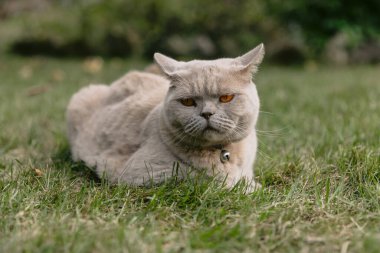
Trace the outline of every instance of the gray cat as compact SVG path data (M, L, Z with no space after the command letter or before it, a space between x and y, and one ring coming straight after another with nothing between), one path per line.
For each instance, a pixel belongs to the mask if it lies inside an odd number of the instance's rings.
M174 163L185 169L194 168L205 171L209 175L214 175L225 180L228 187L234 186L239 180L243 179L249 182L249 192L261 186L253 180L253 164L256 156L257 142L255 126L258 118L260 104L255 85L252 81L252 76L256 71L264 56L264 46L261 44L242 56L232 59L226 58L214 60L195 60L187 62L178 61L158 53L153 56L166 77L149 73L132 71L110 85L91 85L82 89L72 97L67 109L68 134L73 160L83 160L87 166L95 167L98 175L105 176L111 183L125 183L131 185L142 185L148 182L159 183L172 175Z

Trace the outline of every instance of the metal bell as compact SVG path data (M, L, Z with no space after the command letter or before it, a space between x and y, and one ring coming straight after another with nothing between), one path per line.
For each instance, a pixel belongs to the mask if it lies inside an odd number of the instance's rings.
M220 159L222 163L224 163L230 160L230 152L226 150L221 150Z

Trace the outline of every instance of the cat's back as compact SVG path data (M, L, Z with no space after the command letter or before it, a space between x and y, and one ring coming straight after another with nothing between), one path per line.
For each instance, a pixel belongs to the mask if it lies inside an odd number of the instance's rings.
M112 94L108 99L105 106L94 115L92 125L96 126L97 130L96 136L103 136L109 142L114 142L121 140L129 145L139 145L140 141L139 137L142 130L142 126L143 122L149 113L159 104L164 100L169 84L167 80L160 76L153 74L142 72L132 71L110 85L110 89L113 89ZM104 143L104 140L99 141Z
M143 123L149 113L163 101L167 92L170 83L164 78L158 75L142 72L133 71L127 74L118 80L111 84L110 88L113 89L113 95L108 98L107 106L98 111L97 115L93 117L94 121L92 124L97 127L95 135L99 140L98 142L100 146L108 142L110 146L105 145L103 150L109 150L111 147L116 148L122 152L130 153L129 150L134 151L141 143L141 133L144 129Z
M162 98L166 93L169 86L169 81L160 75L146 72L136 71L131 71L112 83L110 87L113 91L113 96L109 98L108 102L112 103L117 102L128 97L137 93L141 93L137 95L142 95L152 93L153 97ZM156 94L156 96L153 95Z
M143 72L131 71L108 86L102 85L89 86L92 90L96 90L103 95L99 97L96 104L90 98L92 94L83 94L89 90L85 88L81 97L86 97L92 104L81 103L79 109L84 112L88 112L88 115L80 115L78 125L74 126L76 133L71 142L74 150L87 150L86 154L82 155L78 153L75 157L81 160L86 160L84 156L90 156L99 155L105 151L122 155L126 158L130 155L137 149L141 142L140 135L142 130L143 122L149 113L158 105L163 101L169 86L169 81L159 75ZM72 100L71 104L76 102ZM70 109L67 113L70 114Z

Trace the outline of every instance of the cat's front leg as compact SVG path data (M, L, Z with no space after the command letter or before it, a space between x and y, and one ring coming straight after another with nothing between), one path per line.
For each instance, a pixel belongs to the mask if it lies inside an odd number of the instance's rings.
M262 186L262 185L254 180L254 175L252 169L251 170L245 169L245 170L236 166L232 166L227 174L225 178L226 186L231 189L240 183L244 186L244 191L246 194L251 193L263 187Z
M248 194L258 190L262 188L262 185L259 183L252 180L250 183L248 183L246 190L246 194Z
M258 190L262 188L262 186L260 183L256 182L253 180L249 180L245 178L241 178L240 180L228 179L227 177L226 183L226 187L230 189L231 189L237 185L237 184L242 183L242 185L244 188L244 193L247 194L251 193Z
M182 164L176 163L176 158L171 153L160 141L156 135L147 140L145 144L140 147L128 160L123 166L124 169L119 173L119 182L136 185L159 184L172 177L182 178L186 174L182 168L186 168Z

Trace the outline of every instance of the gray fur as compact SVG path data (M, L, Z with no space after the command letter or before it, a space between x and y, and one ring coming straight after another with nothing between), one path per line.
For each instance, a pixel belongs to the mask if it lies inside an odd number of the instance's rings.
M82 89L72 97L67 109L68 133L73 159L84 161L88 166L95 167L99 176L105 176L113 183L124 183L134 185L141 185L148 181L158 183L172 175L173 164L177 163L184 169L191 167L206 170L207 174L226 178L227 185L231 187L243 178L250 182L250 192L259 186L253 180L253 168L257 147L257 143L255 127L259 111L259 100L255 86L252 81L252 76L263 58L264 48L262 44L243 56L233 59L220 59L208 61L198 60L187 62L180 62L158 53L153 56L167 77L148 73L132 71L110 85L91 85ZM230 103L220 103L219 97L226 94L235 94ZM220 160L221 148L230 152L230 160L224 162ZM195 99L196 106L184 106L179 101L185 98ZM201 116L202 112L211 115L208 120Z

